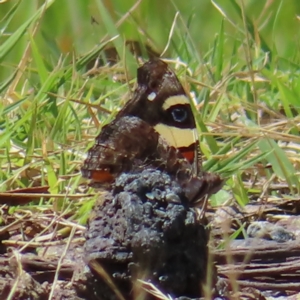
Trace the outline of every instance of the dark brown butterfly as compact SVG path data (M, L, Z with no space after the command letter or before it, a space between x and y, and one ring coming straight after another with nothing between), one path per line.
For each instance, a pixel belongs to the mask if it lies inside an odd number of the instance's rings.
M143 169L150 167L161 170L166 172L180 184L190 202L194 203L216 192L221 188L223 181L218 175L201 171L201 157L196 127L189 99L176 76L166 63L158 59L152 59L138 69L138 86L134 93L133 98L124 106L111 123L103 127L101 132L96 138L95 144L90 150L82 168L82 175L91 180L91 184L98 187L105 186L105 184L113 182L116 177L124 172L139 172Z

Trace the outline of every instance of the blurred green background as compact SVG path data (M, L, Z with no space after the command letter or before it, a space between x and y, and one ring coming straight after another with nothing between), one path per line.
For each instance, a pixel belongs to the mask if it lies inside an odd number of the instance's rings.
M128 39L146 42L160 54L167 44L171 28L174 23L174 29L166 56L174 58L179 57L187 63L194 60L195 55L205 60L216 42L216 36L224 32L224 42L223 55L229 60L234 47L239 47L245 43L246 34L250 35L262 51L267 52L272 50L273 59L278 61L299 63L299 31L300 0L271 0L267 1L257 0L246 0L242 1L222 0L211 1L207 0L147 0L137 1L129 0L125 1L121 0L51 0L52 5L45 12L41 18L35 36L35 41L45 60L51 65L55 65L62 54L74 53L78 56L84 54L102 41L106 35L111 36L113 31L105 17L109 16L115 24L125 16L125 20L117 30L121 40ZM12 0L0 4L1 34L0 44L4 43L8 37L30 18L45 1L32 0L20 1L15 13L9 23L4 17L19 2ZM1 65L1 72L0 77L3 81L11 73L22 57L29 39L28 35L24 35L5 56L5 63ZM176 11L180 13L175 20ZM246 22L242 19L244 14Z

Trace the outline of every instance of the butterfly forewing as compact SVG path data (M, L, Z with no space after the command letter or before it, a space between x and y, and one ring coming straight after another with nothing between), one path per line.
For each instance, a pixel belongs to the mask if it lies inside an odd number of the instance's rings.
M137 88L134 93L133 97L118 114L116 118L127 115L130 115L139 117L150 125L166 140L169 145L174 147L180 151L194 166L196 174L201 170L197 160L200 155L197 131L193 114L190 104L190 100L175 74L168 66L165 62L157 59L153 59L146 63L138 69Z
M114 181L117 176L124 172L138 172L147 167L158 169L166 172L181 185L188 199L192 202L196 202L220 189L222 181L218 175L201 172L201 155L199 149L199 144L194 117L190 105L190 101L183 88L173 71L168 68L167 64L160 60L154 58L138 69L138 85L132 98L117 115L111 123L102 128L101 133L97 136L95 145L90 150L82 168L82 175L92 180L93 185L100 186Z

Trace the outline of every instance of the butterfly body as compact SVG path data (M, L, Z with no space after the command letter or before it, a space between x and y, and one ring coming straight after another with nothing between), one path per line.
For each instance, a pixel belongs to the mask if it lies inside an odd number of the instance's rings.
M220 189L222 181L218 175L202 172L201 167L201 158L195 122L188 97L176 76L163 61L154 58L138 69L138 86L134 93L133 98L124 106L111 123L103 127L101 132L96 138L96 143L90 150L82 168L82 173L84 177L91 179L92 185L102 187L111 183L120 173L139 172L145 168L154 168L167 172L173 179L177 181L183 189L187 198L192 202L196 202Z

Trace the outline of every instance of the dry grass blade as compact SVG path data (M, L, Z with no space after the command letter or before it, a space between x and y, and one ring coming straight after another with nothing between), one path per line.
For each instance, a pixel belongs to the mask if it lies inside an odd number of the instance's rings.
M62 266L62 263L68 251L73 238L76 230L75 227L73 227L69 237L68 241L64 250L58 262L57 267L55 274L55 275L51 289L49 296L49 300L53 299L53 297L56 286L58 279L59 273Z
M89 263L89 265L105 282L111 289L119 300L126 300L116 286L113 281L101 265L100 263L99 263L95 260L91 260Z
M150 283L139 279L138 281L141 285L142 289L146 291L148 293L154 296L158 299L165 300L172 300L173 298L171 296L163 294L153 283Z
M23 268L22 265L21 261L21 257L20 253L17 252L19 251L14 251L13 254L14 259L16 260L17 270L17 276L15 279L14 285L13 285L9 294L7 298L7 300L12 300L16 291L17 287L22 279Z

